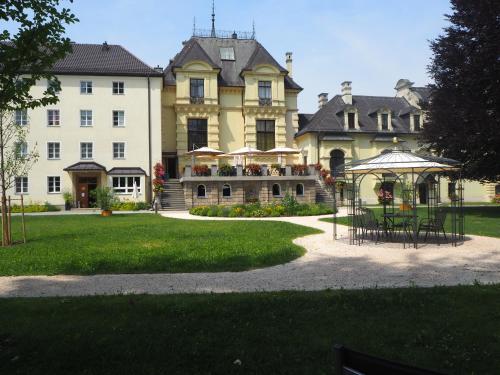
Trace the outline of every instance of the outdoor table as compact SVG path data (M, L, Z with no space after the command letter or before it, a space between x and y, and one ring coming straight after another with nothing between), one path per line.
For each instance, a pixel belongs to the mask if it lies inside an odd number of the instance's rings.
M386 234L387 235L388 235L390 230L392 235L393 233L396 225L395 224L395 219L401 218L405 222L409 221L407 220L409 219L418 218L418 215L413 216L415 215L408 213L401 212L398 212L394 213L385 213L381 215L384 219L384 226ZM403 224L403 230L406 236L411 239L412 236L411 233L406 230L407 229L405 224Z

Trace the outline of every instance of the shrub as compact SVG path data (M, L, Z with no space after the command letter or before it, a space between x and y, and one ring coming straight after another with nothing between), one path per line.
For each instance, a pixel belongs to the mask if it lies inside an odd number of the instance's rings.
M98 207L102 210L111 210L114 205L117 204L118 200L115 195L114 190L110 187L99 187L89 193L96 199L96 203Z
M294 215L298 209L299 205L296 199L288 193L287 192L283 198L282 203L282 204L285 210L286 214L290 215Z
M149 205L145 202L123 201L117 201L112 205L111 209L114 211L131 211L144 210L149 209Z
M260 176L261 174L261 166L258 164L248 164L246 167L246 171L247 175L254 176Z
M59 211L61 210L57 207L47 202L46 202L42 204L38 203L34 202L36 203L32 203L25 205L24 206L24 212L27 213L48 212L52 212ZM14 213L21 213L21 206L16 204L15 204L11 206L11 212Z

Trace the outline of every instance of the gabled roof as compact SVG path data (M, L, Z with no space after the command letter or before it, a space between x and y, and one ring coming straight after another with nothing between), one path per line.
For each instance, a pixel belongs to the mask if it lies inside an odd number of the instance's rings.
M391 113L393 133L410 133L410 119L408 115L411 111L419 109L410 105L407 100L401 97L368 96L356 95L352 95L352 105L347 105L343 100L341 95L337 95L313 115L295 136L311 132L318 132L345 133L344 120L344 111L347 107L352 108L356 108L358 115L359 130L348 130L348 132L354 132L381 133L378 129L377 114L378 109L390 109ZM302 118L307 120L307 117ZM299 116L299 122L301 117Z
M164 72L164 80L166 85L175 85L175 75L173 71L175 67L184 66L188 61L199 60L207 62L212 66L220 69L219 78L219 86L244 87L244 80L240 74L246 69L251 69L257 65L262 64L268 64L273 66L282 72L288 73L269 53L262 45L255 40L251 39L236 39L222 38L200 37L193 37L185 42L183 48L171 61ZM224 47L233 48L235 60L221 60L220 49ZM285 78L285 88L299 90L303 89L287 75Z
M72 46L72 51L64 58L56 62L50 71L55 74L68 75L102 75L125 76L162 76L162 73L156 71L120 45L102 44L84 44L74 43Z
M102 165L95 162L78 162L76 163L71 165L63 169L65 171L71 172L72 171L76 171L74 172L81 171L79 172L86 171L102 171L106 172L106 168Z

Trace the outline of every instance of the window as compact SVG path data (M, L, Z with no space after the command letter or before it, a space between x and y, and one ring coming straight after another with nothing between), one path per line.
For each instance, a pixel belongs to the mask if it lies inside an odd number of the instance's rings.
M206 196L206 189L205 185L198 185L197 188L197 197L201 198L205 198Z
M272 81L259 81L258 84L258 88L259 104L262 105L269 105L272 103L271 82Z
M92 81L81 81L80 84L80 93L83 94L92 94L93 90L92 83Z
M345 163L345 155L343 151L341 150L335 149L337 150L332 150L330 153L330 172L336 176L341 175L343 175L344 171L343 168L341 171L339 167L344 165Z
M222 189L222 193L223 197L231 197L231 186L228 184L224 184Z
M304 196L304 185L302 184L297 184L296 187L296 196Z
M93 121L92 110L81 110L80 113L80 124L82 127L91 126L93 125Z
M221 47L220 50L220 56L221 60L229 60L233 61L235 60L235 56L233 47Z
M495 195L500 195L500 184L496 184L498 185L495 185Z
M48 126L60 126L60 113L58 109L53 109L55 110L48 110Z
M381 129L384 130L389 130L389 114L385 113L382 113L381 116Z
M201 147L205 147L208 145L207 136L208 138L207 131L207 119L188 119L188 150L196 149Z
M60 159L60 143L58 142L48 142L47 145L47 157L49 160Z
M15 151L17 158L21 159L26 157L28 153L28 146L26 142L17 142L15 145Z
M82 142L81 144L80 142L81 159L92 159L93 157L93 144L90 142Z
M266 151L271 149L275 147L275 124L274 120L257 120L256 124L257 136L257 148L262 151Z
M27 109L19 109L15 111L15 124L18 126L24 126L28 125Z
M190 93L191 103L203 103L204 93L204 79L193 78L191 79L190 80Z
M21 194L28 193L28 177L16 177L15 180L15 193L17 194Z
M132 194L134 191L134 182L138 193L142 192L141 191L141 177L125 176L118 177L112 177L112 183L115 193L120 194Z
M47 89L49 92L53 92L57 95L60 91L60 82L59 82L55 79L50 79L48 80L47 81Z
M118 95L123 95L124 93L124 82L120 81L116 82L113 82L112 85L112 93Z
M113 145L113 158L116 159L124 159L125 157L125 143L123 142L114 142Z
M272 189L272 194L274 197L278 197L281 196L281 188L279 184L273 184Z
M420 128L420 115L413 115L414 127L414 131L418 131L422 130Z
M454 182L449 182L448 185L448 196L450 199L455 195L456 191L456 183Z
M113 113L113 126L116 127L123 127L125 124L124 111L122 110L114 110Z
M351 112L350 112L347 114L348 118L348 129L354 129L356 128L355 123L355 113Z
M60 176L50 176L47 178L48 188L48 193L60 193L61 191Z

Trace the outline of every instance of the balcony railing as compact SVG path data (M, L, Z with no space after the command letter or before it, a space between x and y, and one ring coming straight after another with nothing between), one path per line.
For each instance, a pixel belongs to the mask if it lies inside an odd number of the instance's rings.
M270 98L259 98L259 105L262 106L272 106L272 99Z
M190 103L193 104L204 104L204 97L195 97L191 96L190 99Z
M254 177L259 176L270 176L274 177L283 176L310 176L319 174L316 171L314 166L298 164L281 167L273 165L270 167L265 164L249 164L245 167L240 165L236 166L223 165L219 167L215 165L210 166L197 164L192 167L187 165L184 172L184 177L239 177L250 176Z

